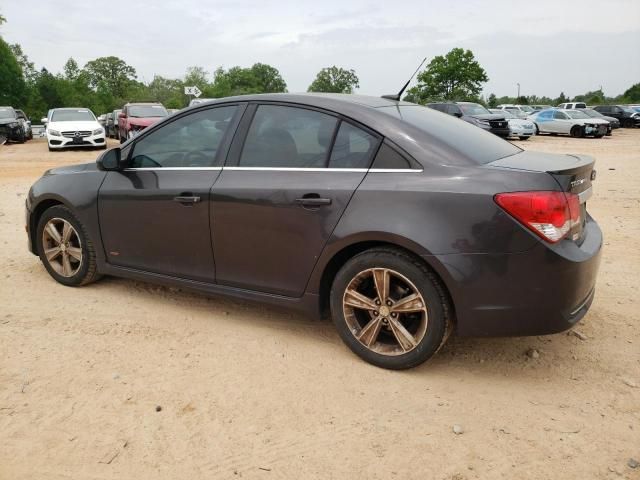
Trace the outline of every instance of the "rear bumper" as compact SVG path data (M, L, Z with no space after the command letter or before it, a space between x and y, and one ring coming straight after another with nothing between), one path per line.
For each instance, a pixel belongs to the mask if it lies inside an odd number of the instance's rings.
M489 254L447 255L437 256L446 283L453 299L457 323L456 328L459 336L518 336L552 334L569 329L584 317L593 300L602 247L602 234L597 224L591 218L585 226L586 232L584 243L580 246L567 240L551 246L539 242L533 249L521 253L495 255Z

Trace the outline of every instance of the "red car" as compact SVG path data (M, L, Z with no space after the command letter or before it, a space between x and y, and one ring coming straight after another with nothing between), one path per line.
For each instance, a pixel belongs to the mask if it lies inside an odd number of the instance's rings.
M150 125L169 115L165 107L160 103L127 103L119 115L118 124L120 143L124 143L127 140L134 137L144 129Z

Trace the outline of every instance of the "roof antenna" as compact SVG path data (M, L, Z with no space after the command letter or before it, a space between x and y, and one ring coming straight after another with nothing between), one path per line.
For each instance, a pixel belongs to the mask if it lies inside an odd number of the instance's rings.
M398 101L399 101L401 96L406 89L413 78L425 62L427 58L425 57L418 67L406 83L398 93L394 95L383 95L382 98Z

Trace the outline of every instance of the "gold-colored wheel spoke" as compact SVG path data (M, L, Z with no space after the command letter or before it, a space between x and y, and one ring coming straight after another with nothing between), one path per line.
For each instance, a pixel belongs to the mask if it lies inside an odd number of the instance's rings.
M417 344L416 340L412 334L407 331L400 321L395 318L389 318L389 325L393 334L403 351L408 351L414 348Z
M48 261L50 261L50 262L56 258L60 255L61 251L60 247L56 246L56 247L45 249L45 255Z
M357 338L366 346L369 347L376 341L381 329L382 325L382 317L376 317L369 322L360 332Z
M73 270L70 263L69 256L65 251L62 256L62 274L65 276L72 276L72 272Z
M80 248L76 247L68 247L67 250L68 254L76 260L79 261L83 260L82 259L82 251Z
M390 311L396 313L407 313L421 311L425 309L425 306L421 296L415 293L405 297L398 301L390 307Z
M378 297L383 304L387 301L389 295L390 277L389 271L386 269L374 269L373 272L374 281Z
M62 242L62 238L60 234L53 223L49 222L46 226L45 229L53 241L59 244Z
M369 298L353 289L349 289L345 292L344 299L344 303L352 307L365 310L375 310L377 307L373 299Z
M64 243L69 242L71 235L71 234L75 232L69 223L65 221L63 225L62 236L62 242Z

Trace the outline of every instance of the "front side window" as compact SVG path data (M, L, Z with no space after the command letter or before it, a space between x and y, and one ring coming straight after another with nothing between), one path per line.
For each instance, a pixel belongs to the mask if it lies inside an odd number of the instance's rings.
M562 120L566 120L567 118L567 117L564 113L559 111L555 111L554 114L554 118L557 119Z
M332 151L329 164L329 168L368 168L372 158L376 151L379 143L377 138L362 130L346 122L342 122L335 140Z
M316 111L294 107L271 105L260 105L257 109L248 132L238 166L245 167L322 168L326 166L332 139L337 123L337 118Z
M135 142L130 163L130 168L196 168L217 166L220 162L215 160L222 140L237 110L237 105L219 107L191 113L165 125Z

